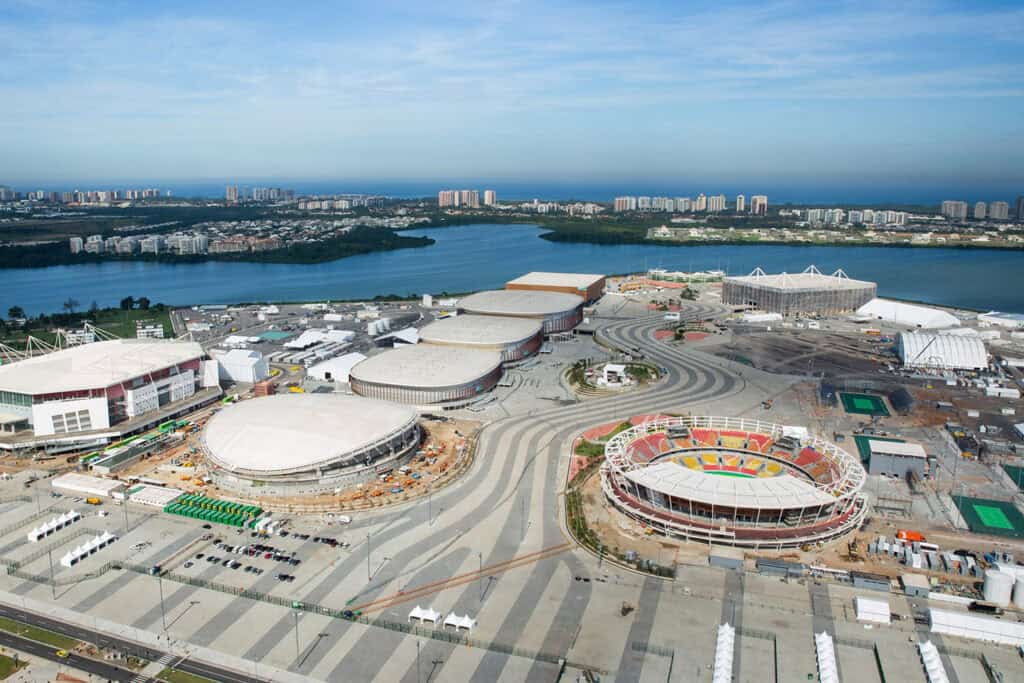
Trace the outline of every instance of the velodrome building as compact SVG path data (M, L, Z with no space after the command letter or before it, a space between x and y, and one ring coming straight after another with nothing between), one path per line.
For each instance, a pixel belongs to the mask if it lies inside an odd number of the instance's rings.
M344 394L279 394L239 402L224 408L209 420L202 435L201 448L206 457L210 475L220 487L253 495L297 495L329 492L335 488L369 481L402 464L414 454L422 438L416 410L408 406Z
M467 348L429 344L417 344L398 347L370 357L355 365L349 372L349 384L354 393L366 397L421 406L443 404L451 407L468 404L495 387L502 376L502 354L496 350Z
M0 366L0 449L12 451L40 448L55 452L105 444L111 440L153 426L159 422L189 411L220 396L215 363L211 369L199 343L142 339L118 339L80 345Z

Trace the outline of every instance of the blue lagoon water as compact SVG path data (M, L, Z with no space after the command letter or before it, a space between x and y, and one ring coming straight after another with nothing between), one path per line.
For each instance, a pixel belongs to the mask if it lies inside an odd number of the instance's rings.
M404 234L431 236L437 243L428 247L367 254L314 265L213 262L186 264L139 262L109 262L45 268L0 270L0 315L13 305L20 305L30 314L59 311L68 296L77 299L83 308L95 301L101 306L116 306L124 296L142 296L167 304L219 303L370 298L379 294L460 292L501 287L507 280L530 270L620 273L663 267L672 270L722 269L732 274L745 274L759 265L769 272L802 270L811 263L826 272L842 267L850 277L879 282L879 295L971 308L1024 312L1024 251L902 248L790 246L721 246L599 245L549 242L538 237L544 230L530 225L478 225L410 231Z

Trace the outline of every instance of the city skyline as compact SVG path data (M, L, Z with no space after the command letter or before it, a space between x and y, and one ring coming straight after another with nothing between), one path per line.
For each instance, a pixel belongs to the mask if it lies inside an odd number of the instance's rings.
M0 166L3 183L20 184L53 177L71 182L130 177L153 179L219 178L425 180L455 187L459 178L480 177L509 197L499 181L565 181L609 184L657 180L680 184L761 181L771 195L781 195L770 185L829 182L914 187L988 184L1011 200L1024 180L1020 166L1023 78L1020 66L1024 13L1011 3L985 3L966 8L940 1L898 10L879 5L822 9L810 4L732 4L711 10L683 10L663 3L646 3L627 12L615 6L582 4L489 6L455 4L421 9L389 6L299 7L284 18L257 5L183 8L173 13L116 3L62 7L15 3L0 21L0 58L6 65L0 88L10 106L0 114L5 129L14 132ZM965 30L972 24L990 27L980 37Z

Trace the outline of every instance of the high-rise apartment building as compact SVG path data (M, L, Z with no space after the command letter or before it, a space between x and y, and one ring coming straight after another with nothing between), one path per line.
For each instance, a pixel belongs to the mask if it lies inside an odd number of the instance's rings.
M236 184L231 186L227 186L225 194L225 198L227 202L232 203L237 203L239 198L238 187Z
M745 196L742 194L737 194L735 202L735 213L741 213L745 211L746 205Z
M707 198L707 211L715 213L724 211L726 206L726 199L725 195L717 195L715 196L711 196Z
M1009 206L1007 202L999 201L991 202L989 206L989 215L991 219L998 220L1008 220L1009 216Z
M693 206L693 210L697 212L703 212L707 210L707 200L706 196L702 193L700 193L695 201Z
M1016 200L1016 216L1017 220L1024 220L1024 196L1019 196Z
M947 218L953 220L963 220L967 218L968 207L966 202L955 200L946 200L942 202L941 214Z
M483 202L485 206L494 206L497 204L496 193L494 190L485 190L484 193L484 202Z
M637 198L634 196L621 196L614 199L613 210L616 212L620 212L633 211L637 210Z
M637 199L637 210L642 211L650 211L652 207L652 202L651 197L647 196L639 196Z
M768 205L768 197L765 195L756 195L751 197L751 208L750 213L756 215L767 215Z
M978 220L985 219L987 214L987 207L985 202L979 201L974 205L973 213L973 217Z
M84 247L84 241L81 237L75 236L70 238L70 253L75 254L81 253Z

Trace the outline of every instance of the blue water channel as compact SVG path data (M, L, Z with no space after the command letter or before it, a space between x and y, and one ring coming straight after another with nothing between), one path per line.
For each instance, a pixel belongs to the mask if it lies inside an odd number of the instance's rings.
M30 314L60 311L64 301L72 296L85 308L94 301L101 306L116 306L124 296L145 296L158 303L173 304L357 299L389 294L460 292L501 287L505 281L530 270L620 273L663 267L672 270L722 269L732 274L745 274L759 265L769 272L797 272L812 264L826 272L842 267L850 277L877 281L880 295L970 308L1024 312L1024 251L915 248L791 246L719 246L599 245L549 242L538 237L544 230L530 225L477 225L412 231L405 234L431 236L437 243L428 247L367 254L314 265L219 262L180 264L117 261L36 269L0 269L0 316L12 305L20 305Z

